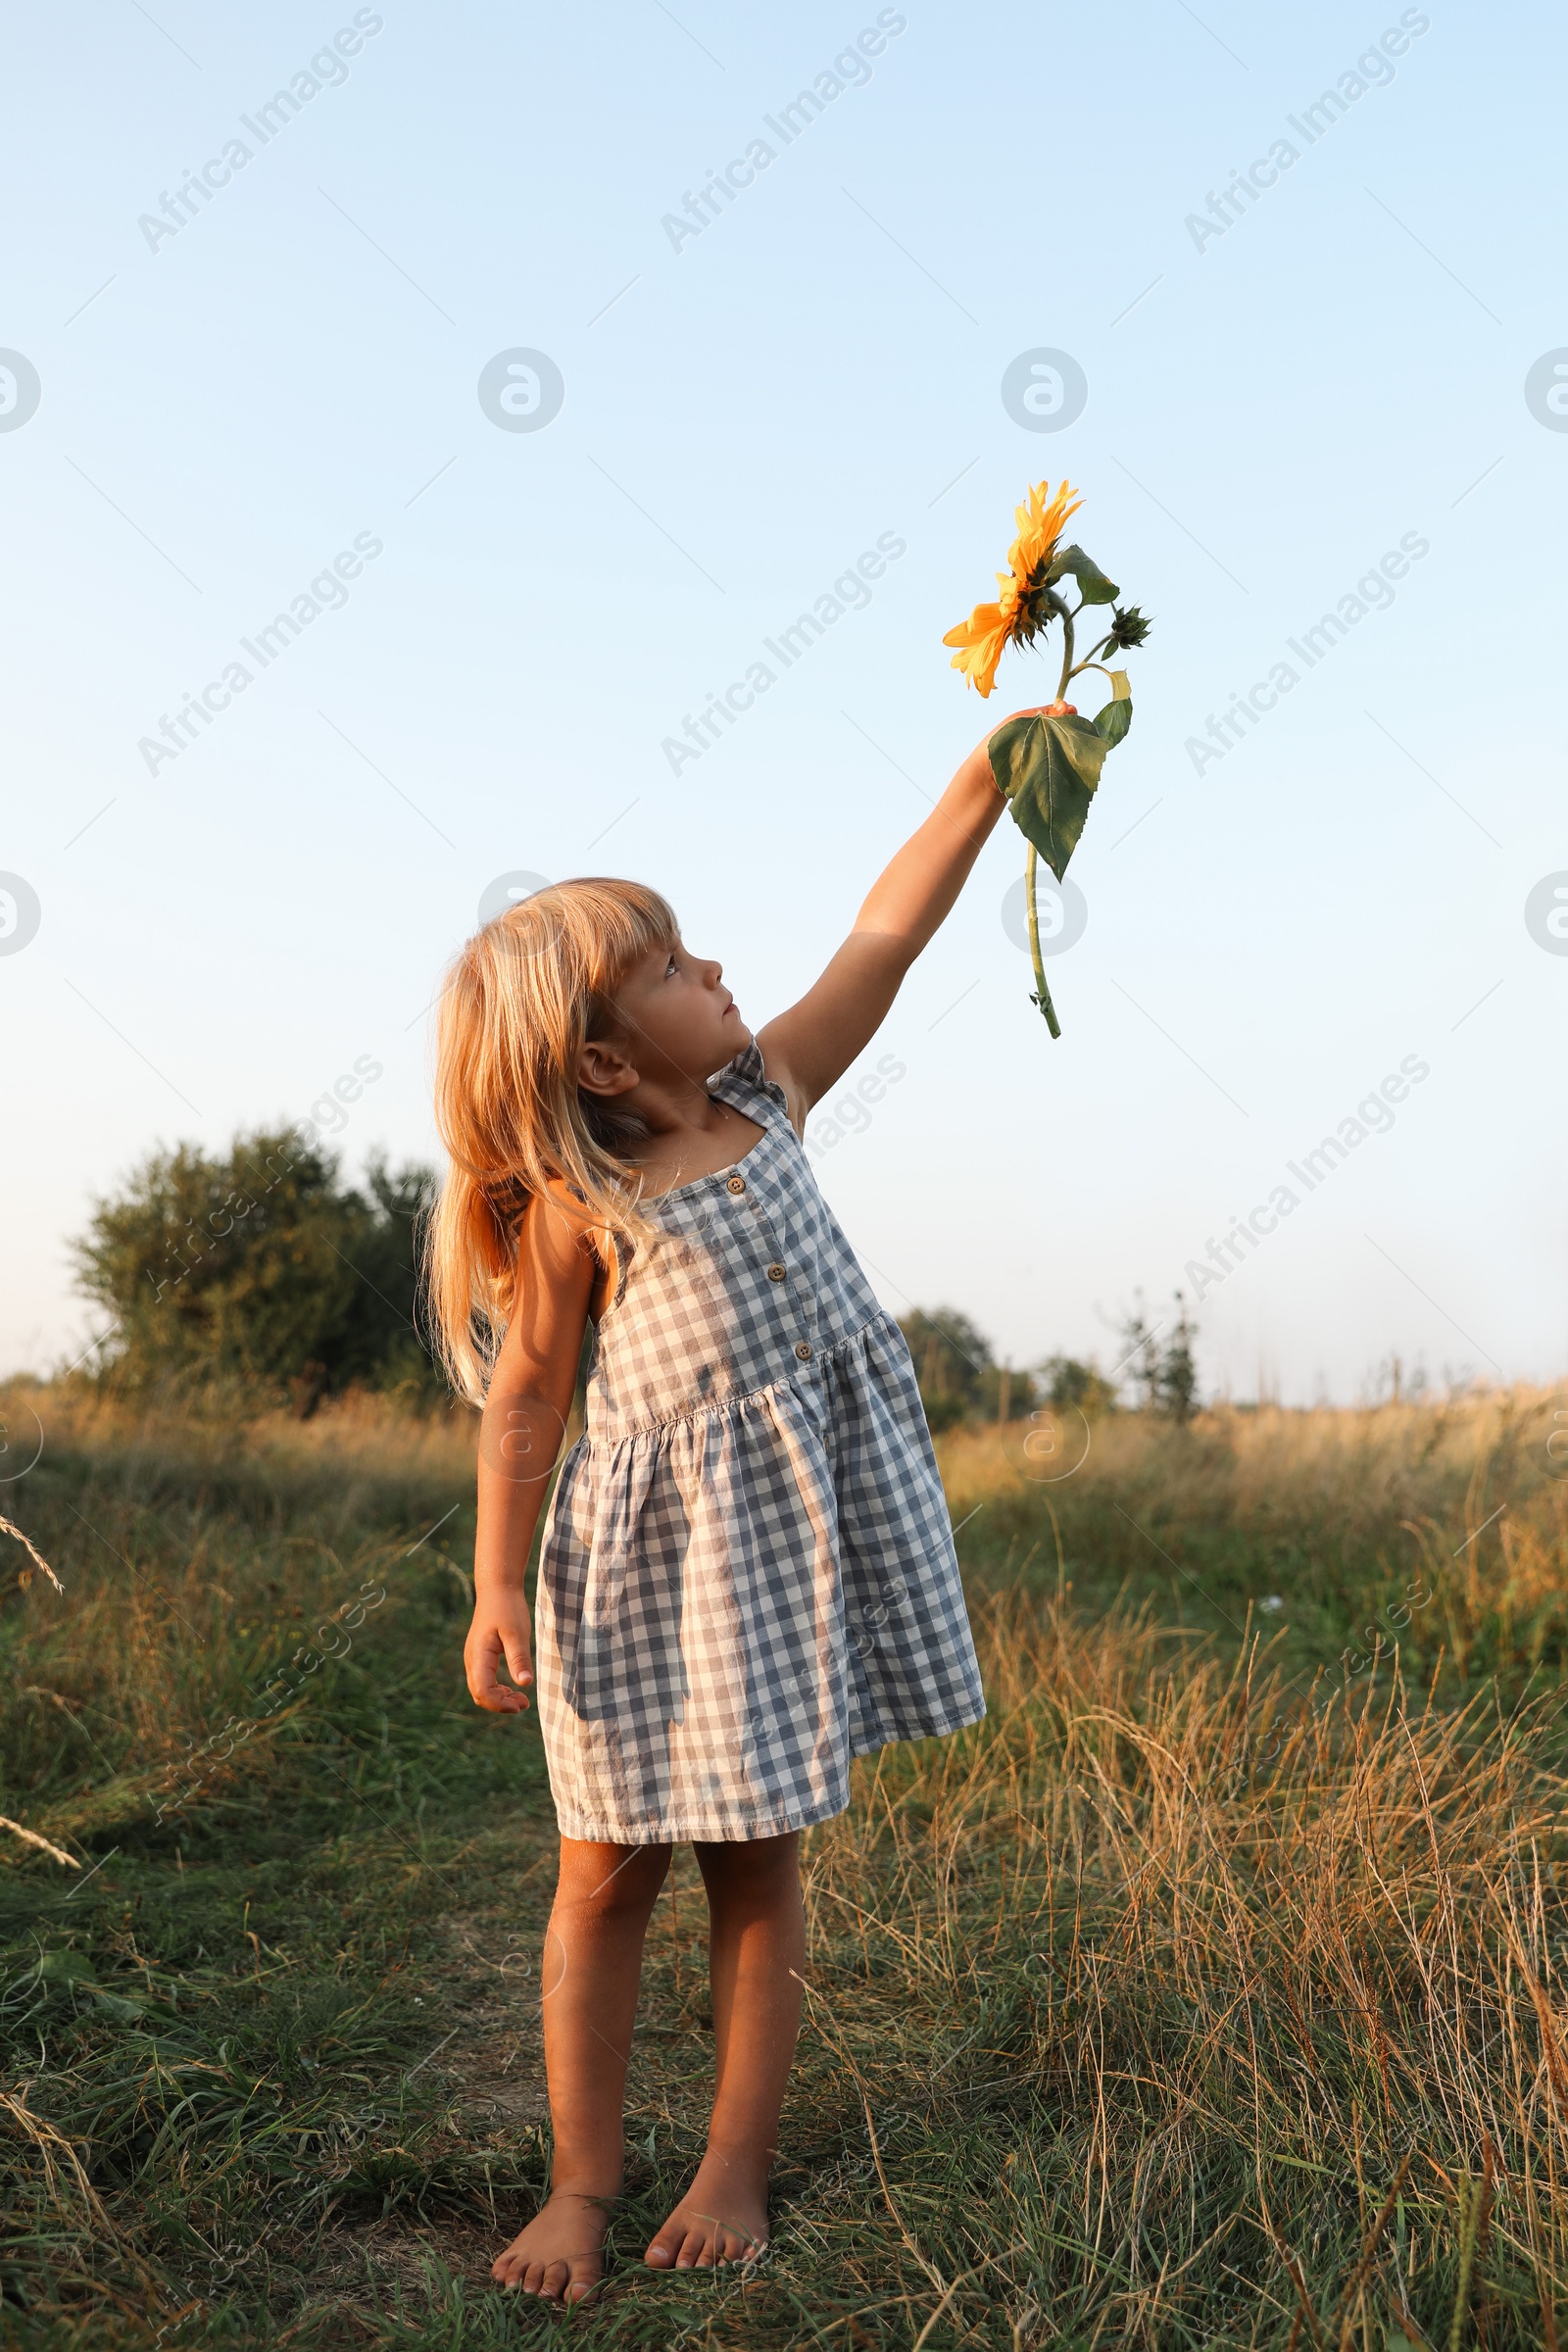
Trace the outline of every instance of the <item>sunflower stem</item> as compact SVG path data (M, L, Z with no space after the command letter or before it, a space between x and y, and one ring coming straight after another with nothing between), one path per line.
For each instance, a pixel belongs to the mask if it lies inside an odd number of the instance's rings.
M1059 1039L1060 1031L1044 970L1040 948L1036 895L1037 851L1031 842L1026 852L1026 903L1029 944L1037 985L1036 1003L1046 1019L1052 1036Z
M1055 699L1059 701L1064 699L1072 668L1074 649L1074 612L1063 612L1063 624L1064 646L1061 672Z

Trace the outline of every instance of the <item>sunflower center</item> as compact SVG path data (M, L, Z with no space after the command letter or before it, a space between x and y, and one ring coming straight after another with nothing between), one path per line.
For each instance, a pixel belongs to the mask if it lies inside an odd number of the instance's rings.
M1020 591L1013 636L1018 643L1027 645L1064 611L1061 601L1048 584L1047 577L1054 549L1032 565Z

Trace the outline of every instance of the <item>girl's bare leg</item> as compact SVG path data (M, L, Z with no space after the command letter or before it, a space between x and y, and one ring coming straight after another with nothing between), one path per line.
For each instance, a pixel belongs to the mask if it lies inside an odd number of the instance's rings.
M491 2267L501 2284L570 2304L592 2291L603 2272L602 2247L612 2202L621 2190L623 2152L622 2112L626 2067L632 2039L646 1926L669 1865L668 1846L626 1847L563 1838L558 1888L545 1942L541 1988L544 2042L555 2145L550 2196L538 2214Z
M710 1904L710 1968L718 2069L708 2148L691 2187L651 2242L644 2260L656 2267L704 2267L754 2255L767 2240L767 2178L777 2142L778 2121L798 2033L806 1946L796 1833L761 1840L695 1845Z

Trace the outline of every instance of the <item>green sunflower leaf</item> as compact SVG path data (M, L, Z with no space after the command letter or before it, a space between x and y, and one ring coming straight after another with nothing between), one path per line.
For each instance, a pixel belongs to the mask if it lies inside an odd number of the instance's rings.
M1078 842L1109 745L1094 724L1077 715L1025 715L1009 720L989 739L988 749L994 778L1008 802L1015 821L1059 880Z
M1114 748L1124 739L1130 728L1133 707L1129 694L1118 691L1097 715L1093 723L1097 731L1104 738L1107 748Z
M1111 604L1120 593L1117 585L1108 580L1081 548L1074 544L1059 551L1051 563L1047 574L1048 583L1054 583L1069 572L1076 579L1084 606Z

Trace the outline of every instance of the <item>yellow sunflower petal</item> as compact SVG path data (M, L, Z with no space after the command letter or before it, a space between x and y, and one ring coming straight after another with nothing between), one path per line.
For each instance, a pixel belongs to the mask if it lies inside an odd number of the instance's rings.
M959 648L953 656L952 666L964 673L984 699L993 689L997 668L1011 632L1011 617L996 604L976 606L968 621L959 624L945 635L943 644Z
M1009 553L1009 564L1020 585L1042 560L1048 558L1067 519L1078 511L1083 502L1064 480L1048 504L1046 482L1032 487L1026 504L1016 510L1017 536Z
M942 642L957 648L951 666L962 671L984 698L992 692L1001 656L1015 633L1023 591L1042 561L1049 558L1065 522L1083 502L1064 480L1048 501L1046 482L1031 486L1025 503L1015 510L1017 535L1008 554L1008 572L997 574L999 602L976 607L968 620L947 633Z

